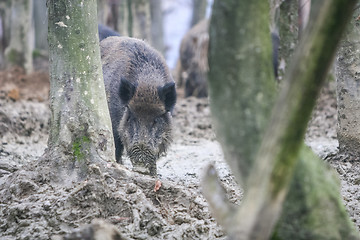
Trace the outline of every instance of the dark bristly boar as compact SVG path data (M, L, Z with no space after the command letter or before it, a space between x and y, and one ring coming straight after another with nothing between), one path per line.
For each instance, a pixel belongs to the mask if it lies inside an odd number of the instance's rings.
M185 97L194 96L200 98L207 97L208 95L207 78L208 70L208 62L207 62L209 38L208 30L209 24L209 20L204 19L197 24L186 33L181 42L180 51L180 67L177 74L178 78L178 82L180 86L185 84Z
M115 144L117 162L122 163L121 157L123 152L124 146L132 163L134 170L145 174L156 175L156 161L167 149L171 141L172 117L171 113L176 101L176 92L175 85L164 59L157 51L141 40L125 37L109 37L101 41L100 45L104 80L105 84L112 125Z
M208 84L207 75L209 70L208 63L209 29L209 20L203 19L189 30L184 36L181 42L180 51L180 62L177 69L177 79L179 88L184 86L185 92L185 97L194 96L198 98L208 97ZM273 29L271 34L273 53L273 66L275 78L278 78L278 50L280 42L279 36L277 30Z
M105 25L101 24L98 24L98 31L99 37L99 41L101 41L106 38L112 36L120 36L120 34L109 27Z

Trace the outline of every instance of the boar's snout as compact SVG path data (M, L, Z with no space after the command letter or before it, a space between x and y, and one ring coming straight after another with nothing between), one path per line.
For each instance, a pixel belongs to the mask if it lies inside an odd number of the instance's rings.
M132 163L134 171L136 171L145 174L152 175L152 176L156 175L156 161L158 158L158 154L154 151L148 146L144 144L136 144L128 150L128 155Z

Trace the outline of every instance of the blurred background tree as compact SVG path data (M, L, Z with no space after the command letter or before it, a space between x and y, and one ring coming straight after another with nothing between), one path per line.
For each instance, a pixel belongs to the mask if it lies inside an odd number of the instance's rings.
M32 53L34 48L34 34L31 28L32 21L33 7L33 0L13 0L11 3L10 33L9 44L5 50L6 67L15 66L19 66L25 69L27 73L30 73L33 69ZM9 12L9 9L5 10Z
M338 128L337 133L340 151L345 152L353 156L357 159L359 158L360 150L360 123L359 119L360 111L360 64L359 49L360 45L358 40L360 36L360 29L359 22L360 8L356 8L349 25L346 30L346 34L342 40L336 61L337 98L338 108Z
M98 22L111 28L120 33L121 36L131 36L144 39L161 52L166 58L171 68L175 67L175 63L179 53L178 49L180 45L181 38L190 27L192 23L201 20L206 14L209 15L209 11L212 0L192 1L194 0L179 1L159 0L143 1L139 0L135 1L125 0L97 0ZM36 37L32 40L25 43L30 47L23 47L24 52L27 48L33 49L32 55L35 62L35 70L39 70L39 63L43 57L47 57L47 23L46 0L37 0L33 1L33 11L32 18L27 22L31 23L29 32ZM4 69L7 65L8 60L4 56L4 51L10 45L11 25L11 6L13 1L9 0L4 0L0 2L0 21L1 25L0 32L0 69ZM176 21L176 28L168 25ZM195 18L194 15L202 17ZM201 14L196 14L199 10ZM40 68L45 69L45 65ZM26 17L21 18L26 20Z
M10 36L10 28L11 8L11 0L5 0L0 2L0 69L4 68L5 66L4 52L7 45L8 45Z
M208 3L207 0L193 0L193 8L191 22L190 26L192 27L202 20L206 17L206 11Z
M35 49L43 52L47 52L48 46L47 40L48 28L48 21L47 12L46 1L48 0L35 0L33 9L34 9L33 17L34 23L33 25L35 34Z
M162 0L150 0L150 5L151 25L151 31L150 29L151 37L151 43L153 47L154 47L164 55L165 54L164 37L163 15L162 6Z

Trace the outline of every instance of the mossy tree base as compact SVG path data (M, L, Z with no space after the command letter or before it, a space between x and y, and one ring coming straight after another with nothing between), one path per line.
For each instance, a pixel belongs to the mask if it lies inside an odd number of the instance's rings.
M275 240L285 240L290 239L303 240L314 239L318 240L339 239L337 240L345 239L352 240L359 239L359 235L350 219L342 201L340 191L340 182L337 174L331 166L325 163L318 157L308 147L303 146L301 150L299 158L290 187L289 192L283 206L282 214L276 227L272 239Z
M114 161L114 148L110 118L106 98L101 66L99 44L97 29L96 0L87 1L77 0L49 0L48 4L49 10L49 55L50 65L51 129L46 154L51 157L59 168L66 168L69 172L78 168L77 175L85 178L88 165L95 163L102 167L107 162Z

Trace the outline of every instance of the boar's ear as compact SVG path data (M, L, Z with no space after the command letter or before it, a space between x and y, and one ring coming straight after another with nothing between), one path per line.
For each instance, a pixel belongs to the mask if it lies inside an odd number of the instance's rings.
M120 98L124 103L128 103L133 96L135 92L136 88L136 86L127 80L123 78L121 78L121 81L119 90L119 94Z
M160 98L160 100L164 102L166 111L172 111L176 102L176 94L175 83L173 82L169 82L171 83L166 83L163 87L159 87L158 89L158 93Z

